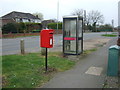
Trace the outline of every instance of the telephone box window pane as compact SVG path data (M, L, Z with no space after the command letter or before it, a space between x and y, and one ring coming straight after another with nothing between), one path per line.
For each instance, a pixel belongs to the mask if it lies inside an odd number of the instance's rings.
M64 43L65 47L64 45L65 49L65 53L77 54L76 53L76 41L74 40L69 41L71 40L65 40L65 45Z
M82 20L79 20L78 23L78 37L82 37Z
M76 20L65 20L65 37L76 37Z
M78 53L81 53L82 51L81 44L82 46L81 42L82 43L80 39L78 42Z

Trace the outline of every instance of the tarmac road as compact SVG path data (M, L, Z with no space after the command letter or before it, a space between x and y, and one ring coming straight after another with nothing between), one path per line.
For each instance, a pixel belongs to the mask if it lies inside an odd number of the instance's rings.
M21 53L20 52L20 40L23 39L24 39L25 43L25 51L28 52L39 52L40 50L40 48L39 41L40 43L39 36L32 36L30 37L26 37L11 39L2 39L2 48L0 50L2 49L2 55L17 54ZM98 32L100 33L84 33L84 40L95 38L105 38L100 35L104 34L106 34L104 33L106 32L102 33ZM60 35L54 35L54 42L55 40L54 44L55 49L56 48L60 46L62 46L62 34L58 34Z

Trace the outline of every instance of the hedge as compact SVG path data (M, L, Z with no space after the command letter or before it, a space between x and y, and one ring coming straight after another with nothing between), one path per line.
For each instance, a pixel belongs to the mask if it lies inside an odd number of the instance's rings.
M7 23L9 24L5 24L2 28L2 33L12 33L10 32L16 33L17 31L17 27L16 23Z
M22 22L18 23L8 23L4 25L3 25L2 29L2 33L23 33L27 32L28 33L33 31L34 30L41 30L42 28L42 27L41 23L25 23Z
M112 32L112 29L99 29L96 31L103 32Z
M57 23L49 23L48 26L49 29L57 29ZM58 23L58 29L62 29L62 23Z

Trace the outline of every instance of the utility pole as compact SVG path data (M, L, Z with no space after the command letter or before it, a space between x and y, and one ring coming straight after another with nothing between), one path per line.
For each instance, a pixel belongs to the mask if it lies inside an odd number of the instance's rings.
M114 31L114 19L112 19L111 23L112 21L112 31Z
M57 2L57 35L58 33L59 25L58 27L59 19L59 0Z
M86 10L84 10L84 14L83 18L84 24L84 33L85 31L86 27L85 29L86 25Z
M118 27L119 37L120 35L120 0L118 3Z
M118 38L117 45L120 46L120 0L118 3Z

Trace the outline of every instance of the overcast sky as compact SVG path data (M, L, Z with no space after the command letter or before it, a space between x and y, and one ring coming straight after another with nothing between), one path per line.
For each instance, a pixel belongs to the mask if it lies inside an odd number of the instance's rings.
M120 0L59 0L59 20L62 20L62 16L66 15L70 15L75 9L83 9L87 11L88 12L92 10L97 10L103 14L105 18L105 23L111 24L111 20L114 19L114 25L117 26L118 24L118 1L120 1ZM39 12L43 14L44 16L45 21L47 19L52 19L57 18L57 4L58 0L0 0L0 17L12 11L18 11L22 12L31 13Z

